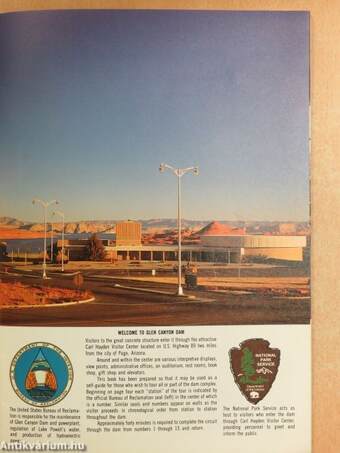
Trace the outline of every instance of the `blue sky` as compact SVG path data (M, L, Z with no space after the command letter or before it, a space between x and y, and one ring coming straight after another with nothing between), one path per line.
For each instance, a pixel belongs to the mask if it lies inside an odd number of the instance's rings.
M59 200L68 220L176 217L176 179L171 173L159 174L158 168L161 161L177 166L199 165L201 176L186 175L183 179L183 216L190 219L308 220L308 130L309 74L308 13L138 11L60 11L0 15L0 214L36 221L41 220L41 211L30 204L33 197Z

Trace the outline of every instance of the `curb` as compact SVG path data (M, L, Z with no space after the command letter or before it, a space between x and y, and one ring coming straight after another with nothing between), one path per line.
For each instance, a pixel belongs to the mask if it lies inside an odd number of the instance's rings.
M114 284L115 287L130 290L140 292L150 293L157 294L165 295L169 296L173 296L180 299L192 299L192 300L196 299L196 296L190 295L186 295L180 296L175 293L162 291L155 290L144 288L139 288L126 286L118 284Z
M24 274L11 272L11 273L0 272L1 275L9 277L17 277L32 278L36 278L38 279L43 277L33 274ZM51 279L51 277L47 277L46 279Z
M6 276L22 276L22 274L11 272L7 272L7 273L3 271L0 271L0 274Z
M95 301L95 297L93 297L88 299L77 301L65 302L58 304L59 303L50 304L46 304L26 305L20 305L22 306L16 305L5 306L1 308L0 307L0 311L6 309L11 309L32 308L54 308L64 306L76 305L88 303Z
M80 273L78 272L63 272L65 273L61 272L49 272L48 271L49 275L55 276L70 277L71 277L76 275Z

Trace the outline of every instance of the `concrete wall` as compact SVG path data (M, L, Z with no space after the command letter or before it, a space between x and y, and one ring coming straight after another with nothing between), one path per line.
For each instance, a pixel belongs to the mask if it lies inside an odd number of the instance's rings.
M133 245L141 245L141 225L139 222L128 221L122 222L117 223L116 228L116 246Z
M295 247L291 248L287 247L285 248L281 248L275 247L277 248L244 248L244 255L247 256L263 255L269 258L285 260L296 261L303 261L303 248L299 247Z
M306 247L306 236L290 236L258 235L241 235L239 236L201 236L201 242L203 246L218 247L223 247L230 248L228 247L253 248L281 248L286 247L290 248L297 247Z

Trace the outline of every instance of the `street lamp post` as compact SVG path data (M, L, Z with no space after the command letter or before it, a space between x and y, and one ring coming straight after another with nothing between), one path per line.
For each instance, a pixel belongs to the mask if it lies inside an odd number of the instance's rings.
M178 290L177 292L178 296L183 296L182 279L182 264L181 255L182 251L181 238L181 221L182 223L181 214L181 179L185 174L192 171L194 175L198 175L199 171L198 167L175 168L167 164L161 163L159 169L162 174L166 169L167 169L173 172L177 178L177 214L178 220L177 218L178 228Z
M36 204L37 203L43 206L44 210L44 246L43 267L43 279L47 279L46 270L46 259L47 249L46 251L47 245L47 231L46 214L47 208L52 204L58 204L58 200L52 200L48 202L36 198L32 200L32 204Z
M51 223L51 237L50 250L51 250L50 261L52 264L53 260L53 228L54 226L52 221Z
M57 211L53 212L53 215L59 215L62 219L62 254L61 258L62 266L62 272L64 272L64 233L65 217L64 213L60 211Z

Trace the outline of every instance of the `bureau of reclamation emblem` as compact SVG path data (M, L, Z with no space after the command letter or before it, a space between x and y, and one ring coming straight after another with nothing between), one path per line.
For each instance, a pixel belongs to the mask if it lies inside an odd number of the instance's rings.
M71 387L73 380L73 369L70 361L67 355L58 347L52 344L43 342L37 342L26 345L17 352L12 361L10 368L10 379L13 388L18 397L28 404L39 407L44 407L54 405L63 399L68 393Z
M231 370L233 374L235 382L238 386L241 392L250 403L256 404L264 398L270 390L275 379L278 371L280 360L280 350L269 347L269 341L262 339L249 339L240 343L240 348L233 348L229 351L229 355Z

